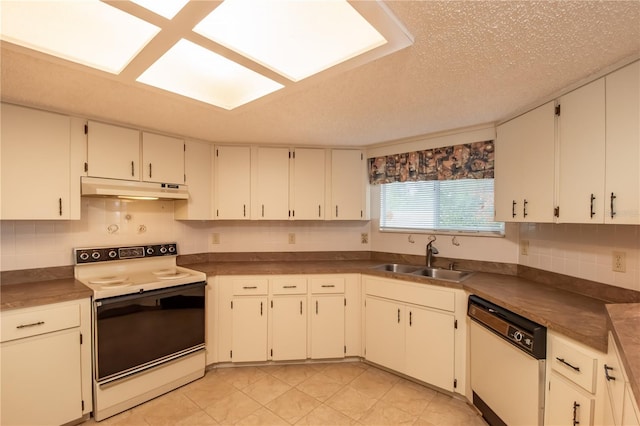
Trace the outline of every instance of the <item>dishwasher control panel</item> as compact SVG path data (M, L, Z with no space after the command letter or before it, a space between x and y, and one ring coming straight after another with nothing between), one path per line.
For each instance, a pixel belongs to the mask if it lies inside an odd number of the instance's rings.
M533 351L533 345L534 341L533 336L524 331L521 330L513 326L509 325L507 335L511 340L519 346L523 347L529 351Z

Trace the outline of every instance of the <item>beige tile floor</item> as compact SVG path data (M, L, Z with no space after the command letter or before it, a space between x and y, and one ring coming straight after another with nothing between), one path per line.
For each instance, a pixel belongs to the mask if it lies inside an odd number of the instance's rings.
M121 425L353 425L487 426L473 408L465 402L433 390L360 362L339 363L220 368L208 371L205 377L139 406L98 423L92 419L82 424L88 426L98 424L102 426Z

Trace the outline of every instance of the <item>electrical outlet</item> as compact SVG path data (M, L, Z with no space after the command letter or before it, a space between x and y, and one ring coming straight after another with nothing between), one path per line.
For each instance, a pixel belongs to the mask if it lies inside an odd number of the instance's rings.
M212 244L220 244L220 234L218 233L212 233L212 238L211 240Z
M295 233L289 233L288 236L288 243L291 244L295 244L296 242L296 238Z
M368 244L368 233L361 233L361 244Z
M612 271L617 272L626 272L626 254L625 252L617 251L613 251L612 256Z
M529 241L527 240L521 240L520 243L520 254L526 256L528 255L529 251Z

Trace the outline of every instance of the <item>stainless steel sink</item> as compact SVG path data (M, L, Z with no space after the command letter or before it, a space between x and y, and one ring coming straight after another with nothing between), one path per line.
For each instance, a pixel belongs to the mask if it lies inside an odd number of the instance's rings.
M470 276L475 272L471 271L461 270L456 270L436 268L430 267L432 268L423 268L412 272L412 275L416 275L423 276L435 279L457 282L461 282Z
M372 269L389 272L400 273L411 273L416 271L422 267L415 265L400 264L394 263L389 263L387 264L383 264L372 267Z

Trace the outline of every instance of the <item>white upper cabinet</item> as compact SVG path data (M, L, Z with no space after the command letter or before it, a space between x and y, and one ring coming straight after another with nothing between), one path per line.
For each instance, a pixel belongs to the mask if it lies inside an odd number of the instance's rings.
M291 201L292 218L298 220L322 220L325 216L325 167L326 150L322 149L306 148L295 148L292 166Z
M254 202L253 209L253 219L276 220L287 220L289 217L289 171L290 153L289 148L258 147L256 150L255 196L251 198Z
M187 184L189 189L189 200L176 200L174 203L174 218L180 220L208 220L213 219L212 210L212 198L213 194L212 187L212 153L213 147L210 143L187 140L185 143L185 184Z
M251 219L251 147L239 146L215 146L215 152L214 171L215 219Z
M87 152L87 176L132 180L140 180L140 134L138 130L120 127L96 122L88 121Z
M560 112L558 121L559 135L559 162L558 201L559 211L558 222L573 223L602 223L604 215L603 208L605 173L605 86L604 77L562 96L559 100Z
M349 149L335 149L331 151L331 193L330 218L334 220L361 220L368 219L366 201L365 161L363 152L361 150Z
M606 173L604 201L605 223L629 224L640 224L640 62L636 62L606 76L605 80L606 92Z
M71 171L71 119L66 116L2 103L1 108L2 121L0 142L1 158L1 219L79 219L79 209L72 211L72 197L79 198L79 186L72 192Z
M495 157L495 216L497 221L514 222L554 222L555 135L554 102L550 102L498 126Z
M142 135L142 161L143 165L142 176L142 181L165 183L185 183L184 163L185 149L184 140L166 136L143 132Z

